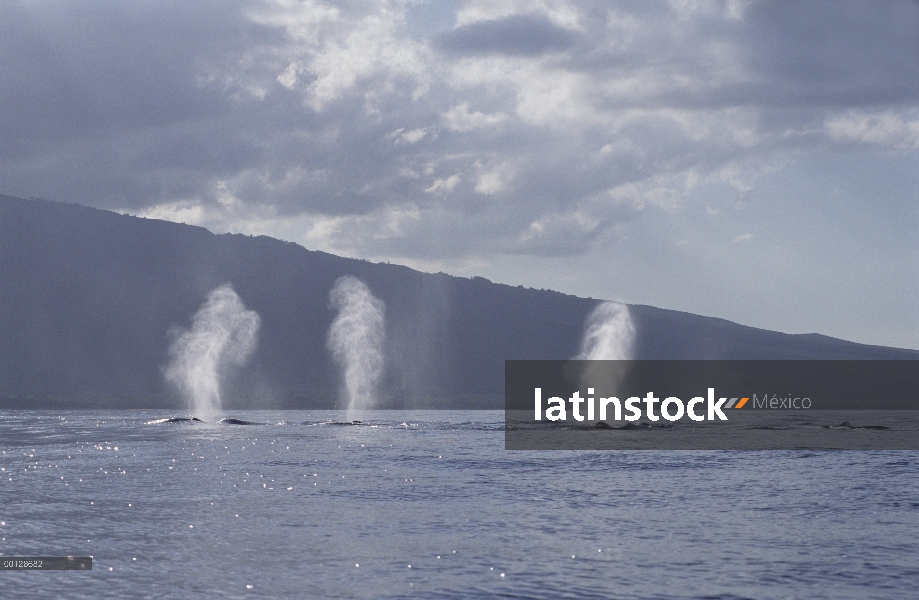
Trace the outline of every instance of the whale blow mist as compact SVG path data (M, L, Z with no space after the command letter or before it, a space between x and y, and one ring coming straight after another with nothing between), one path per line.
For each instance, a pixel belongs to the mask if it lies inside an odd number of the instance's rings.
M587 360L631 360L635 334L635 329L627 305L615 302L606 301L597 305L588 317L585 323L585 330L578 359Z
M375 401L376 387L383 373L383 344L385 336L384 322L385 304L373 295L364 283L352 276L345 276L338 279L330 293L330 307L339 311L329 330L327 344L329 349L342 371L349 419L354 416L354 411L371 408Z
M220 378L228 368L243 366L256 346L256 337L260 324L260 316L254 311L248 310L230 284L225 284L212 291L192 319L192 329L181 331L177 334L169 350L170 361L164 372L167 381L176 387L186 399L193 415L205 421L216 421L221 411Z
M627 305L608 301L598 304L586 319L580 354L576 358L582 360L607 360L626 361L632 358L635 335L635 328ZM588 364L581 373L582 388L601 386L602 390L596 393L612 393L618 383L625 375L628 368L626 362L614 365Z

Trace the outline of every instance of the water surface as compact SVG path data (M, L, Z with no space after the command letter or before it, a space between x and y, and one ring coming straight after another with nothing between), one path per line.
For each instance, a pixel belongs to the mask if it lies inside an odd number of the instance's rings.
M93 555L93 572L1 572L2 597L14 598L479 598L910 598L919 585L919 452L695 451L505 451L502 411L380 411L363 413L360 425L343 425L344 413L331 411L241 411L226 415L238 423L156 422L182 413L157 411L0 411L0 554L11 555Z

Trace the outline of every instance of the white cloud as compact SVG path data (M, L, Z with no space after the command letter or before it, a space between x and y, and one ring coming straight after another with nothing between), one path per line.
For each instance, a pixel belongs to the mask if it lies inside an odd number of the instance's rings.
M328 27L341 19L341 12L338 8L312 0L267 0L244 12L251 21L264 25L284 28L290 39L307 44L318 44L324 27Z
M297 3L290 0L267 0L262 7L248 11L249 19L260 24L281 27L286 31L288 43L273 50L290 62L275 79L287 88L293 88L298 79L310 80L303 91L307 103L318 112L343 97L363 81L380 78L385 85L392 85L394 78L407 77L413 80L420 94L427 84L427 56L422 45L404 35L404 8L399 2L367 3L356 11L347 11L312 0ZM267 50L258 48L259 55Z
M565 213L555 213L544 215L538 220L531 223L528 227L519 237L516 244L508 247L511 252L558 255L582 252L592 236L601 224L600 220L584 211L580 210L573 210Z
M476 192L487 195L493 195L504 191L507 185L514 178L514 171L512 167L509 163L504 163L489 170L482 170L479 175L475 188Z
M508 119L508 115L500 112L492 114L485 114L479 111L470 112L469 108L470 104L467 100L455 106L442 114L444 120L448 128L453 131L461 132L465 132L483 128L494 127Z
M206 214L205 207L194 201L180 201L176 202L170 202L146 207L135 215L144 218L163 220L194 225L203 225L206 221Z
M427 134L427 128L417 128L410 131L402 133L399 137L399 142L410 144L414 144L422 140Z
M888 111L880 113L868 113L857 111L851 111L845 114L828 117L825 122L825 129L830 137L837 142L865 144L893 150L910 150L919 148L919 119L910 120L903 115Z
M460 182L461 178L457 173L447 178L439 178L434 181L432 185L424 190L426 193L445 192L450 192L454 190Z
M544 16L558 26L575 29L579 27L580 15L576 7L571 3L563 1L554 0L473 0L468 2L457 12L456 22L457 26L462 26L483 21L491 21L519 14Z
M277 78L277 81L286 88L291 89L295 86L299 73L299 68L296 63L292 62L288 66Z

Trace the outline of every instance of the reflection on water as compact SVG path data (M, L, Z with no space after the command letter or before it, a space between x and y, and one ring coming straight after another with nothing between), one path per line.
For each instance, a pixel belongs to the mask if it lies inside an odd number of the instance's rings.
M505 451L504 412L365 412L352 419L337 411L238 412L220 424L182 420L167 411L0 411L0 551L4 555L94 555L93 572L3 573L3 598L218 598L401 597L618 598L794 597L825 598L910 597L919 585L919 452L705 451ZM885 433L838 428L831 433Z

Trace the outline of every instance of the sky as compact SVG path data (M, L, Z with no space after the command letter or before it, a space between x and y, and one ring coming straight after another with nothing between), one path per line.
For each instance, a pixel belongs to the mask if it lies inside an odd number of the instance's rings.
M580 295L687 311L789 333L815 332L867 343L919 349L919 1L625 1L579 2L540 0L435 1L157 0L7 0L0 4L0 194L39 197L208 227L211 231L268 235L332 253Z

